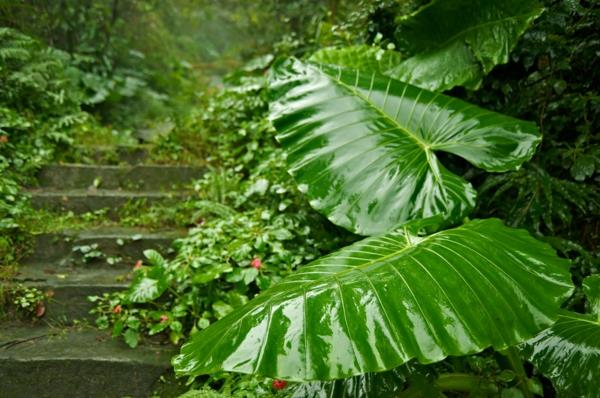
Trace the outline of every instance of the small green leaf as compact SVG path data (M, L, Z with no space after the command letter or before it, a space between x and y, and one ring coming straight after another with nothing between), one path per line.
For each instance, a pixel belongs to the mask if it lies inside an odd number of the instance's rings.
M217 319L220 319L224 317L233 311L233 307L230 305L224 302L219 300L220 301L217 301L212 304L212 308L214 312Z
M150 249L146 249L148 250L144 250L143 254L148 260L150 264L151 265L159 267L164 267L166 263L166 262L160 253L159 254L156 250Z
M181 322L177 321L174 321L170 323L169 328L173 331L179 333L181 333L183 329L183 326Z
M574 163L570 170L571 174L575 180L580 181L584 181L585 179L590 177L594 174L596 161L594 157L588 155L584 155L577 158Z
M283 228L279 228L272 231L271 234L276 240L285 241L285 240L289 240L294 238L294 235L287 229Z
M142 269L135 273L127 294L129 301L139 303L143 303L151 301L161 296L164 291L168 288L168 283L164 268L155 266Z
M124 325L123 321L120 319L114 323L112 331L112 337L116 337L120 335L121 335L122 331L123 331Z
M102 330L107 329L109 326L108 317L106 316L101 316L97 318L95 322L97 327Z
M200 318L197 322L197 324L200 329L204 329L210 326L210 322L208 319L204 318Z
M193 276L192 281L196 284L204 284L209 283L218 278L223 274L231 272L232 268L230 264L226 263L213 263L211 264L207 264L199 265L197 270Z
M262 178L257 180L254 184L249 187L245 194L246 196L250 196L256 193L257 194L261 196L265 196L264 195L267 191L269 187L269 180Z
M127 345L131 348L133 348L137 347L139 340L139 332L136 331L131 329L127 329L123 335L124 340Z
M251 267L252 268L246 268L242 270L243 279L245 284L247 285L251 283L255 280L259 273L260 272L256 269Z
M154 335L161 332L166 329L169 325L168 322L159 322L159 323L152 325L149 330L149 335Z

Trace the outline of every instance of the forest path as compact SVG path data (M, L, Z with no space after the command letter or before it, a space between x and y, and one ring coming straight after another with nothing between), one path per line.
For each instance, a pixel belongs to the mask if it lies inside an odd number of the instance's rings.
M45 166L38 175L38 186L29 189L34 207L52 211L59 215L69 211L77 214L104 209L113 222L111 226L76 230L62 230L36 235L34 251L22 264L15 278L17 282L41 290L47 297L40 319L33 323L13 323L0 327L0 396L9 398L53 397L148 397L157 391L169 389L160 379L171 378L170 359L177 348L162 341L146 341L135 349L129 348L121 339L111 338L110 331L99 331L93 325L94 317L88 313L94 307L87 297L124 289L131 278L134 264L143 257L144 250L155 249L165 253L173 240L185 235L185 231L132 228L119 225L120 209L132 201L141 200L151 203L176 201L187 195L185 185L202 174L201 169L189 166L147 164L147 149L139 148L124 151L115 147L108 149L118 155L118 164L57 164Z

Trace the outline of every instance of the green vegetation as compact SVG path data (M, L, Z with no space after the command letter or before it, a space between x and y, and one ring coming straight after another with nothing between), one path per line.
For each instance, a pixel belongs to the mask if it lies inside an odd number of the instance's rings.
M0 296L4 318L43 318L46 293L11 281L36 234L114 226L185 230L169 251L147 250L120 278L129 284L123 291L90 296L96 326L133 348L158 341L182 347L172 363L176 375L189 377L185 397L459 397L599 396L594 382L600 375L600 250L599 45L600 8L594 2L561 0L529 1L366 1L218 2L205 0L88 2L71 0L45 6L27 1L11 4L0 1L0 190L0 277L4 281ZM22 187L34 185L36 172L49 162L122 165L122 153L135 158L139 142L147 146L144 163L201 166L206 171L186 188L187 198L156 204L134 199L109 216L109 209L80 214L33 210ZM118 263L123 259L103 252L96 243L74 246L73 253L81 264ZM106 182L98 178L89 189L101 189ZM101 150L119 145L119 153Z

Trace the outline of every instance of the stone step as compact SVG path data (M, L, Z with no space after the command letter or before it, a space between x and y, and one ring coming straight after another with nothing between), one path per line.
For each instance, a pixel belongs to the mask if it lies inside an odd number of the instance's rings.
M27 264L40 262L69 264L74 263L82 263L85 250L92 248L102 254L96 258L88 255L88 261L94 265L113 260L118 256L121 260L116 263L130 268L139 259L143 259L143 252L148 249L155 249L164 255L168 254L168 250L173 240L187 235L185 230L174 230L150 231L139 228L105 227L76 231L67 230L58 232L35 235L34 247L33 251L23 262Z
M148 163L149 161L152 145L142 145L115 145L76 146L76 150L86 158L85 160L89 163L98 164L139 164Z
M93 321L95 316L88 314L95 304L87 300L88 296L100 296L104 293L120 291L126 288L132 275L132 270L119 267L97 267L81 265L77 266L59 266L51 264L34 264L20 267L17 273L13 278L13 282L19 282L28 287L34 287L45 293L48 298L46 301L44 319L48 321L53 321L68 324L75 320L87 319Z
M100 210L107 209L107 216L111 219L117 219L119 216L119 209L129 202L138 201L143 201L149 205L180 201L189 196L189 193L184 191L167 193L155 191L137 192L117 190L89 189L64 190L31 189L27 191L31 197L32 207L39 209L43 209L51 211L71 211L78 214Z
M174 346L145 343L132 350L120 340L112 339L108 333L90 329L56 329L44 327L25 327L17 325L0 328L0 396L8 398L81 398L119 398L123 397L142 398L152 397L156 391L163 397L180 395L173 391L179 387L174 386L170 387L171 393L159 393L169 389L160 380L164 378L171 379L170 358L177 352Z
M63 164L54 164L43 167L37 176L39 187L66 189L80 189L93 188L110 190L115 189L126 189L132 191L138 190L143 191L156 191L181 187L202 176L204 170L198 167L165 165L127 165L123 166L105 165Z

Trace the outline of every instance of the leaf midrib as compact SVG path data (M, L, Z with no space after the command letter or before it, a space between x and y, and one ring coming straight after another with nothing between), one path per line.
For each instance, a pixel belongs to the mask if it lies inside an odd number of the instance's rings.
M326 72L321 68L322 64L315 64L319 66L317 69L323 74L344 88L352 92L355 96L359 98L383 118L391 121L394 126L406 136L414 141L423 151L425 155L429 169L437 183L441 186L443 186L441 174L437 172L433 164L435 161L435 154L431 147L432 143L424 141L418 136L414 134L406 127L402 125L394 118L393 118L382 110L373 102L369 98L364 96L355 86L348 85L339 78L331 75ZM356 69L357 77L360 73L360 69ZM341 75L342 68L338 66L340 75ZM372 81L375 77L375 71L372 74ZM389 94L386 90L386 102ZM403 100L404 96L398 99ZM388 77L389 81L392 80Z
M388 254L384 256L378 257L361 264L355 265L357 266L346 265L344 270L338 272L334 272L310 281L311 282L304 282L301 286L288 288L282 291L278 292L267 298L269 301L276 298L280 295L286 293L294 292L314 285L321 284L328 279L336 279L341 275L350 273L357 269L361 271L378 262L384 262L389 259L400 255L404 252L410 249L417 248L418 246L434 237L439 235L447 231L440 231L420 239L419 242L408 244L400 249ZM313 267L320 264L317 263L312 266L307 266L294 275L302 276L303 272L301 271L308 271ZM462 229L462 225L461 227L457 227L457 229ZM360 251L360 249L356 249L355 251Z
M426 152L429 146L429 143L424 141L410 131L404 126L402 126L399 122L383 111L373 102L362 94L355 86L348 85L339 78L331 75L322 69L323 64L314 64L318 66L317 70L329 78L333 80L341 86L350 91L364 102L377 113L385 119L389 120L402 132L408 137L412 139L420 147ZM356 68L356 73L360 76L360 70ZM342 68L338 66L340 75L342 72ZM372 80L375 76L374 72L372 74ZM386 97L388 97L389 93L386 93Z

